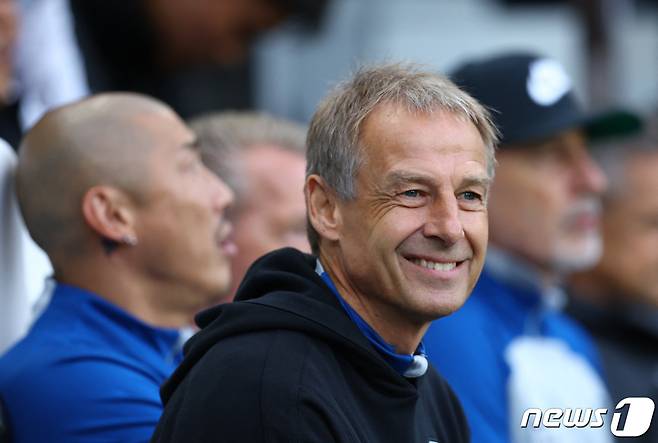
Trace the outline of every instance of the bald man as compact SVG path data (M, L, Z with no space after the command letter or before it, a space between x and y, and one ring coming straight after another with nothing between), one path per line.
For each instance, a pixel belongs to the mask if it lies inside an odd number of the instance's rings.
M236 249L227 239L231 228L223 214L233 198L231 191L201 163L193 134L169 108L153 99L133 94L104 94L58 109L45 115L23 140L17 170L17 190L20 207L30 234L52 260L57 284L50 304L26 337L0 359L0 395L8 415L10 430L14 443L29 442L148 441L162 411L158 389L179 362L181 343L178 331L202 307L222 298L230 286L229 257Z

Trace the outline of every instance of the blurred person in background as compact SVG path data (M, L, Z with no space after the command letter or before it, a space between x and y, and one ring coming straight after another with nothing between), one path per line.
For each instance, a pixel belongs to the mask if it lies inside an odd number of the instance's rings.
M602 215L603 255L597 266L587 271L573 275L569 281L570 304L567 311L585 325L597 342L611 393L615 402L628 397L648 397L658 404L658 116L647 122L644 133L632 138L596 147L595 154L609 179L608 191L604 194ZM654 424L647 433L632 441L658 443L658 429Z
M69 0L78 44L81 51L90 90L96 92L110 90L128 90L146 93L166 102L186 119L204 112L225 109L243 109L252 107L250 49L255 38L287 20L296 19L310 30L318 26L328 0L139 0L125 2L110 2L103 0Z
M50 108L74 101L91 93L116 90L141 92L161 99L186 118L204 112L220 109L241 109L253 107L251 46L254 40L265 32L287 21L303 25L298 28L310 33L318 28L329 0L137 0L126 2L109 2L102 0L23 0L19 2L21 23L15 54L11 107L0 115L0 126L11 145L16 148L22 131L29 128ZM7 4L14 4L14 0L1 0Z
M48 112L27 134L21 146L16 175L18 201L31 237L45 250L54 266L56 285L50 304L25 337L0 359L0 397L5 407L12 442L148 441L162 410L158 389L181 359L180 330L198 310L225 296L230 286L229 256L235 252L225 212L233 197L231 191L202 164L194 135L168 106L145 96L123 93L98 95Z
M0 137L7 142L13 147L19 142L21 133L18 118L17 106L13 96L14 88L13 72L14 66L13 59L18 28L18 6L14 0L0 0Z
M46 278L52 270L46 256L34 243L27 233L16 201L14 181L16 162L16 156L10 143L17 143L20 136L17 109L12 98L13 88L13 51L16 40L18 8L14 0L0 0L0 356L12 344L25 334L32 320L36 302L44 291Z
M68 0L0 0L0 137L4 138L13 148L17 149L24 129L32 125L45 110L86 96L89 92L79 52L76 44Z
M20 10L20 24L15 53L14 86L14 98L16 102L19 124L22 131L29 129L47 110L80 99L90 94L90 90L81 52L77 42L77 36L69 0L19 0ZM19 146L16 141L15 148Z
M576 103L570 80L563 67L555 61L535 54L515 52L467 62L455 71L452 77L456 83L490 109L502 136L496 173L489 200L490 245L482 275L472 295L463 308L454 315L433 324L426 336L427 353L453 387L464 406L471 425L474 443L519 442L604 442L610 438L609 429L545 428L520 428L523 412L529 408L597 408L609 406L609 398L602 378L596 349L589 336L560 310L564 297L559 285L567 274L594 266L602 253L599 224L600 196L606 185L606 178L587 152L585 128L589 125L604 125L608 121L625 123L626 114L605 115L606 122L590 120Z
M232 297L250 265L258 258L268 252L287 246L309 253L310 249L306 237L306 211L303 194L306 161L305 156L306 128L293 122L253 112L227 112L202 116L190 122L190 126L197 135L203 162L214 172L235 192L236 202L228 213L234 227L232 238L239 250L231 261L233 289L230 293Z
M17 29L17 6L13 0L0 0L0 103L6 103L10 92L12 69L12 50L16 39Z
M40 297L47 289L46 280L53 270L45 254L31 239L26 229L16 200L14 179L17 159L14 150L0 138L0 356L26 332L34 317Z

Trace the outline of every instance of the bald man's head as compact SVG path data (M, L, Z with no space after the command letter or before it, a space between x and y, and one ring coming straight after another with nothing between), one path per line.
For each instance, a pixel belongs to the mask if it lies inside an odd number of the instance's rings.
M145 162L151 149L157 145L159 132L163 127L181 122L174 112L164 104L148 97L130 93L109 93L95 96L48 112L27 134L20 148L17 175L17 187L19 203L29 231L34 239L55 261L53 256L83 253L86 248L85 236L91 232L82 217L81 202L86 191L95 185L106 185L118 189L137 202L143 194L145 183Z

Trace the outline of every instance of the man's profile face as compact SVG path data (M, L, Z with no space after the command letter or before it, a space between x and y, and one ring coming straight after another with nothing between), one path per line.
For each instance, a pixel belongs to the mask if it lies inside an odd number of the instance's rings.
M438 317L450 314L462 305L473 287L482 268L487 242L487 219L486 202L489 181L484 144L478 131L472 123L446 111L437 111L432 114L410 114L403 105L381 104L363 122L360 139L364 161L357 175L355 199L338 203L341 219L339 246L341 263L352 286L367 299L367 304L415 326L421 326Z
M499 247L525 259L541 269L562 272L573 271L593 266L600 256L601 242L599 229L600 203L599 195L605 188L606 180L602 172L592 160L587 150L583 136L580 131L572 130L560 134L537 146L503 148L497 155L498 163L496 178L492 187L489 207L491 244Z
M628 163L625 172L622 191L612 197L605 209L603 218L604 254L596 270L596 275L600 276L618 296L631 297L638 301L658 307L658 173L658 153L654 152L650 154L636 156Z
M305 176L305 157L300 153L292 152L276 146L264 145L248 147L242 155L244 189L233 214L232 219L234 226L234 239L239 251L232 261L234 287L238 286L249 266L259 257L270 251L287 246L294 247L305 252L311 251L306 236L306 212L303 191Z
M151 131L153 142L149 155L145 177L146 185L142 202L137 213L138 237L141 263L151 278L164 285L180 286L181 294L198 293L198 300L184 300L182 296L179 302L204 307L223 296L229 288L230 280L229 256L235 253L235 247L228 239L231 227L226 221L224 214L233 197L230 189L201 163L199 152L194 146L195 139L191 131L172 113L167 115L152 115L144 122L144 126Z

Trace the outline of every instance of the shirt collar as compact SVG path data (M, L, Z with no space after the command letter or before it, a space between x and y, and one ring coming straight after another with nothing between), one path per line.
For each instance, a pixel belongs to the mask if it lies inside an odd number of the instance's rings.
M183 336L178 329L153 326L146 323L97 294L79 287L57 282L53 291L51 303L56 303L60 305L75 304L77 312L82 312L95 317L97 322L104 319L115 325L121 325L120 329L138 338L143 342L148 343L169 361L174 362L180 361L183 342Z
M400 354L395 351L394 347L383 339L345 300L340 294L330 277L318 259L316 262L316 272L328 286L350 318L382 357L397 372L401 375L407 378L417 378L425 374L428 368L428 364L424 344L421 342L413 355L409 354Z
M532 264L508 252L491 245L488 248L485 264L485 269L490 275L511 285L528 291L540 295L542 304L545 307L552 310L560 310L566 305L566 296L562 288L556 285L544 286L539 272Z

